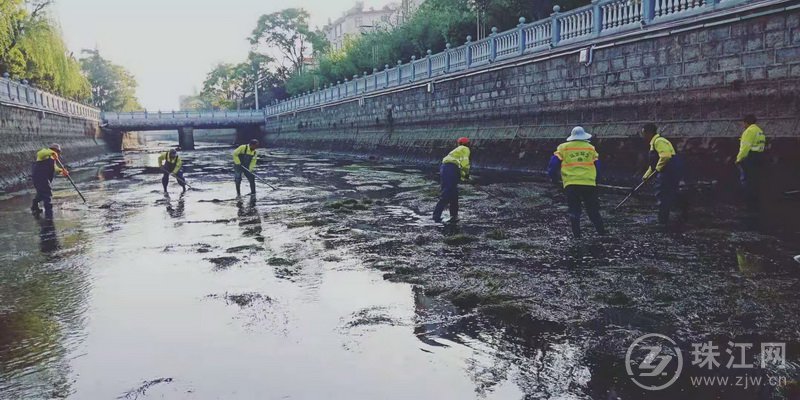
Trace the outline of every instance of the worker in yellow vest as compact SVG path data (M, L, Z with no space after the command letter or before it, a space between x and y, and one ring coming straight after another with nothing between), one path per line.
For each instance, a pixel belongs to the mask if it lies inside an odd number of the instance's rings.
M169 182L170 173L176 177L177 181L182 188L184 193L186 190L186 183L183 175L182 164L182 160L175 149L172 149L166 152L160 154L158 161L158 164L163 173L162 180L162 185L165 193L167 189Z
M53 219L52 194L51 184L56 174L60 174L65 177L69 175L69 172L59 166L59 158L62 152L60 144L52 144L47 148L43 148L36 153L36 159L33 165L32 172L32 178L36 194L32 202L31 211L34 216L38 217L42 211L39 207L39 203L42 202L44 207L45 218L49 219Z
M677 154L671 142L659 133L655 124L649 123L643 126L642 137L649 143L648 168L642 179L647 180L656 174L656 196L659 208L658 215L658 223L664 226L668 225L670 212L679 203L684 220L687 210L683 201L679 201L679 187L684 174L684 166L682 157Z
M470 172L470 143L467 137L462 137L457 140L457 147L448 154L442 161L440 168L441 190L440 199L435 207L433 214L433 220L436 222L442 222L441 217L445 207L449 205L450 217L449 223L453 223L458 221L458 213L459 209L458 200L459 195L458 188L458 182L469 180Z
M240 196L240 187L242 179L242 173L246 176L249 182L251 190L251 195L255 195L256 191L254 170L257 163L257 153L256 151L260 144L257 139L252 139L248 144L239 146L234 150L233 155L234 168L235 184L237 196Z
M580 221L582 204L586 208L586 212L599 235L605 235L606 233L599 210L599 203L596 184L599 155L593 145L588 142L592 136L579 126L574 128L565 143L558 146L548 165L548 174L553 181L557 183L560 176L567 199L568 209L568 214L573 234L576 239L581 237Z
M764 154L766 143L766 137L762 129L756 125L757 120L754 115L750 114L743 117L742 123L745 129L740 139L740 147L735 161L740 173L740 181L744 190L747 209L751 212L757 212L759 207L759 189L758 189L760 174L764 161Z

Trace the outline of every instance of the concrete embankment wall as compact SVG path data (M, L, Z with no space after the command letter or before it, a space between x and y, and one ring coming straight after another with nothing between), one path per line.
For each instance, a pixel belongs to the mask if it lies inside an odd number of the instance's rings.
M747 12L665 28L643 29L632 34L596 41L591 64L579 63L578 51L588 45L561 48L462 74L435 78L431 93L425 81L330 105L267 118L266 135L267 145L395 157L428 162L438 160L452 147L457 136L473 138L475 166L536 171L543 171L552 152L575 125L582 125L595 135L595 142L611 179L628 180L645 166L646 143L636 137L643 123L654 120L689 160L695 179L717 180L725 187L735 187L736 173L733 164L742 127L737 122L744 113L756 113L769 138L770 178L778 188L800 186L800 46L800 9L782 9L794 2L756 11L776 11L758 16Z
M97 120L72 117L15 106L0 104L0 139L2 144L0 148L0 190L21 186L30 175L31 165L38 150L52 143L58 143L62 146L64 159L70 164L103 154L107 151Z

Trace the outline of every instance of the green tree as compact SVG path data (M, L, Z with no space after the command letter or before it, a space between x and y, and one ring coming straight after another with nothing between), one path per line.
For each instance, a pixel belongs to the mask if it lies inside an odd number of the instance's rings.
M78 62L72 57L67 55L68 51L59 31L47 17L46 10L53 0L0 0L0 71L9 73L14 79L26 79L33 85L66 97L82 101L88 100L90 93L90 87L88 81L81 73Z
M279 61L277 72L285 77L301 70L306 58L323 52L327 46L327 41L320 31L310 29L308 23L309 15L306 10L295 8L289 8L274 13L262 15L259 20L249 39L251 45L265 45L268 49L277 51L282 57Z
M333 84L346 78L372 71L374 66L382 71L384 65L395 66L397 59L407 63L412 56L423 58L429 49L434 53L442 51L448 42L454 47L463 44L468 34L476 41L478 34L477 12L481 15L480 24L486 31L495 26L501 31L510 29L517 25L521 16L530 22L549 17L554 3L549 0L426 0L405 24L393 29L378 30L352 39L339 50L327 52L320 57L318 71L295 72L287 79L286 86L288 93L292 95L315 89L320 84ZM566 10L588 4L590 0L564 0L557 2Z
M82 70L91 84L91 103L96 107L104 111L134 111L142 109L135 94L137 84L134 77L124 67L114 64L101 56L98 50L83 49L81 53L85 56L80 60Z
M283 98L285 94L283 87L283 82L269 67L275 61L270 56L252 52L248 56L247 61L237 64L219 64L209 72L203 84L203 89L198 97L208 108L217 109L235 109L240 107L246 109L255 108L255 83L260 80L259 85L259 102L261 107L278 98Z

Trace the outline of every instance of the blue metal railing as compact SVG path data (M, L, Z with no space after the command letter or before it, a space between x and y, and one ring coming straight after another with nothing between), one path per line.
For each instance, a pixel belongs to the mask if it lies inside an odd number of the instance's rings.
M367 93L426 79L449 73L465 70L498 61L516 58L564 45L588 41L601 37L637 29L643 26L653 26L748 3L756 3L760 0L593 0L591 5L560 13L560 6L555 6L550 18L530 23L521 18L518 27L500 33L494 27L490 36L474 43L469 35L464 45L453 48L448 44L443 52L435 54L428 53L421 59L412 58L409 63L403 64L400 60L393 69L386 65L382 70L374 69L371 75L355 76L350 80L345 80L320 91L298 95L265 108L266 117L360 96ZM327 95L319 95L323 91L327 91Z
M42 111L88 119L100 120L100 110L74 101L68 100L50 93L34 88L29 85L25 81L21 82L13 81L5 76L0 78L0 103L4 103Z

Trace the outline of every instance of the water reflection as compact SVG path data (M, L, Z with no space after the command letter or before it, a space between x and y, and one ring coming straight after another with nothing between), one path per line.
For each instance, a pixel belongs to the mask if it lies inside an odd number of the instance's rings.
M53 253L60 248L58 237L56 231L54 219L45 218L39 220L40 230L39 237L40 235L40 253L47 254Z
M236 203L237 208L238 224L242 230L244 237L252 237L260 242L264 241L262 234L262 220L257 208L256 207L256 196L247 196L246 200L239 198Z
M284 183L282 190L264 195L270 201L258 203L255 196L229 200L228 150L192 153L203 167L202 190L186 197L164 198L149 175L103 185L91 182L97 202L84 208L72 203L57 222L34 222L22 206L0 201L2 260L11 267L0 268L0 398L115 398L141 386L148 389L147 398L222 398L323 398L572 399L603 398L617 391L626 399L643 398L626 377L617 349L627 346L626 332L664 331L665 315L645 312L635 305L601 308L594 303L621 300L612 296L598 299L591 294L617 294L619 276L650 274L672 292L679 274L665 274L653 267L624 272L632 253L663 264L687 261L697 265L696 256L668 237L669 258L648 242L590 239L578 244L520 231L518 241L484 241L487 231L510 221L478 217L441 228L421 221L431 201L416 202L429 181L419 182L415 173L363 168L319 168L327 173L298 175L296 165L312 166L316 158L285 155L276 174ZM559 304L505 297L505 287L496 287L502 295L483 312L463 312L447 300L451 282L467 268L494 266L535 285L526 294L543 293ZM375 247L374 260L404 262L410 275L425 266L447 270L437 275L442 294L427 293L420 287L383 281L379 273L361 268L369 255L364 244ZM323 205L338 190L387 202L345 212ZM150 154L125 154L125 167L115 161L104 178L113 179L145 172ZM726 269L752 270L747 253L735 254L733 244L725 254ZM473 245L438 247L439 228L446 238L460 234L481 239ZM532 272L498 263L498 256L546 267ZM551 312L562 310L567 322L558 323L520 316L525 310L539 318L562 318ZM203 267L211 259L238 266L221 271ZM776 292L782 295L773 304L793 304L784 290ZM597 316L598 324L582 325L589 313ZM169 218L188 218L192 223L162 223ZM780 254L773 250L744 249L757 254ZM126 361L120 368L107 368L122 358ZM608 293L590 289L595 286L609 287ZM477 200L471 212L482 213ZM271 214L264 219L257 205ZM461 281L466 293L472 281ZM567 291L578 292L573 303Z
M183 218L185 211L185 200L184 193L181 193L174 206L173 207L173 202L168 194L165 195L166 205L166 210L168 214L171 218Z
M0 242L6 247L2 253L6 261L0 271L0 399L13 399L65 398L71 392L70 361L66 354L74 348L84 327L84 316L88 287L87 274L80 259L84 234L74 228L78 222L69 218L69 213L57 213L62 219L55 223L52 219L35 219L17 206L29 198L20 198L0 203L0 211L3 215L4 229L0 233Z
M484 313L461 314L451 303L426 295L421 287L414 287L414 300L417 323L414 328L415 335L423 343L432 347L424 351L437 352L436 348L448 348L450 352L467 350L465 370L475 385L475 394L481 398L560 398L571 399L588 398L588 384L592 375L590 368L585 362L585 354L579 343L573 343L564 336L565 328L561 325L545 321L538 321L501 309Z

